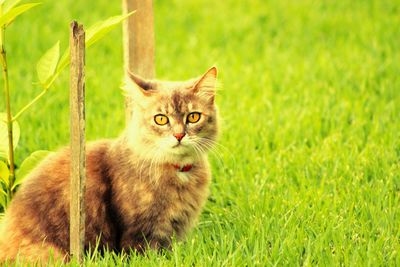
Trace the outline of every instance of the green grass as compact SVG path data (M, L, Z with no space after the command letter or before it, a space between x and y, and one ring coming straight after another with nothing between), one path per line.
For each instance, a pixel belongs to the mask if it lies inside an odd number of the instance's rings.
M201 217L200 223L184 242L174 243L172 252L161 255L151 253L146 257L133 256L129 262L133 266L247 266L297 265L394 266L400 264L400 9L399 1L364 1L360 0L334 1L247 1L160 1L155 1L157 72L158 78L183 79L198 75L214 63L218 65L223 86L217 100L223 120L220 144L224 147L216 150L218 156L211 156L213 175L210 198ZM120 12L119 1L93 1L49 1L17 20L7 33L7 38L13 106L15 112L40 91L31 83L36 81L34 65L42 53L60 38L65 49L68 39L68 23L74 17L87 25ZM87 135L89 140L117 136L124 126L123 98L118 88L123 74L121 32L117 30L88 52L87 59ZM17 163L36 149L55 149L69 142L68 97L68 76L66 72L43 100L20 119L22 134L17 153ZM87 265L109 266L114 257L116 265L127 263L126 259L106 253L105 258L87 259ZM0 110L4 110L4 101L0 101Z

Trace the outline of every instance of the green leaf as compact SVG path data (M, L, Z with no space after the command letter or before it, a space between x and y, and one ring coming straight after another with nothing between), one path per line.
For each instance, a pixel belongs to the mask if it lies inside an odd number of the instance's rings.
M58 41L55 45L48 50L39 60L36 67L37 73L39 80L43 86L43 87L48 88L48 84L54 74L56 70L57 65L59 61L60 49L60 42Z
M85 40L86 47L89 47L103 37L116 26L137 11L133 11L129 13L124 15L115 16L108 19L104 21L98 22L93 25L86 30L86 42Z
M5 113L0 113L0 158L4 158L8 159L8 130L6 120L7 117ZM13 143L14 149L16 148L19 140L20 134L20 129L19 125L17 121L13 121Z
M105 36L109 32L113 29L120 23L127 18L137 11L133 11L127 14L116 16L109 18L103 21L98 22L91 26L86 30L85 38L85 42L86 48L88 48ZM70 59L70 47L68 47L62 56L59 62L56 75L58 75L62 69L69 65Z
M3 189L0 183L0 229L1 227L1 220L3 219L4 215L4 213L3 213L6 208L7 204L6 202L7 198L7 194ZM0 230L1 232L1 228Z
M54 152L44 150L40 150L34 152L28 157L23 161L19 169L17 170L16 175L16 179L15 181L12 189L21 184L23 181L34 168L39 165L40 162L49 155L53 153Z
M12 8L8 11L4 13L4 14L0 16L0 27L2 27L9 24L19 15L40 4L41 3L28 3L30 4L25 4Z
M65 51L64 51L63 55L62 55L57 68L57 72L56 74L58 75L62 69L69 65L70 61L70 48L69 45Z
M21 0L2 0L1 3L2 1L1 5L2 4L4 3L3 8L3 13L4 13L8 12L11 8L15 7Z
M0 161L0 180L2 180L7 186L9 182L9 170L7 164L2 161Z

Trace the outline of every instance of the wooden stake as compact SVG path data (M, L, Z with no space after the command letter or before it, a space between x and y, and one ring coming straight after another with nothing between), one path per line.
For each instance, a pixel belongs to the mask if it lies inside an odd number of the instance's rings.
M83 258L83 254L85 230L85 212L84 208L85 180L85 99L85 74L84 70L85 60L85 33L82 26L75 21L71 23L70 40L70 130L71 162L70 185L70 253L82 263Z
M132 11L136 10L135 15L130 17L124 21L123 28L124 54L124 64L125 70L129 70L134 73L148 79L153 79L155 76L155 66L154 62L155 58L154 24L153 5L153 0L122 0L123 13L126 14ZM130 99L126 98L125 100L126 116L126 121L128 121L131 115Z

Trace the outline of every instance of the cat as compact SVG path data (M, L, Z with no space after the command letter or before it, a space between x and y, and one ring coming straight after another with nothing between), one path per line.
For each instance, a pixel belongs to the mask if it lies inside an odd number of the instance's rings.
M86 177L85 209L86 213L85 234L85 249L93 248L98 241L99 247L119 252L132 250L140 253L149 248L158 250L171 247L172 238L183 239L185 235L194 225L208 196L211 175L206 153L215 145L218 132L218 115L214 99L216 91L217 69L213 67L200 77L182 82L172 82L153 80L147 80L128 72L124 89L132 100L132 116L124 132L117 139L96 141L88 144L86 148ZM69 247L69 188L70 154L69 148L65 148L45 159L30 175L19 189L6 212L2 224L0 235L0 263L6 260L15 260L17 256L30 261L46 260L50 257L66 259L70 258Z

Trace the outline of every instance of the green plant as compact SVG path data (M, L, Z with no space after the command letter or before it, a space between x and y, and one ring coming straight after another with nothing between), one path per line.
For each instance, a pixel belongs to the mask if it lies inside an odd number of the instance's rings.
M211 64L218 63L222 87L216 99L222 119L220 144L230 150L220 153L221 160L211 157L212 171L211 196L194 231L181 242L174 242L171 252L124 255L101 250L85 257L84 266L381 266L397 266L400 262L400 94L399 0L293 1L250 1L244 8L243 1L190 0L186 1L154 1L157 57L157 76L161 78L179 78L189 77ZM91 52L108 55L87 58L86 82L97 91L87 90L87 139L110 138L118 135L124 128L123 96L113 90L121 76L122 58L121 36L116 29ZM31 116L30 112L40 112L39 105L35 105L18 120L22 128L21 140L16 151L18 156L28 156L26 149L54 148L68 141L68 123L59 119L68 117L68 105L63 105L66 93L54 88L68 88L68 77L63 73L40 104L46 102L46 111L60 114L56 116ZM14 109L32 98L33 93L24 77L27 61L40 57L40 45L21 44L16 32L32 39L36 34L29 29L32 21L23 17L8 31L7 46L13 48L12 89L27 88L18 100L12 97ZM60 11L71 7L71 1L50 1L47 9L41 6L35 10L35 23L42 25L51 22L53 35L64 36L65 26ZM120 1L75 1L71 12L89 19L120 12ZM50 45L56 41L51 34L40 37ZM5 110L4 101L0 96L0 110ZM30 139L23 136L28 132L35 132ZM81 266L74 261L67 266ZM48 266L61 266L54 262ZM29 265L9 264L18 267Z
M37 75L39 82L37 83L43 90L14 115L12 114L10 96L10 89L9 85L5 35L6 30L17 17L41 3L35 3L19 4L20 0L0 0L0 58L2 69L4 84L4 92L6 104L6 113L0 113L0 212L5 210L17 188L30 171L44 158L51 152L47 151L38 151L34 152L22 162L20 168L16 170L14 159L14 151L19 141L20 127L17 121L21 115L46 94L60 74L69 64L69 46L65 51L60 58L60 41L57 41L39 60L36 65ZM135 12L128 13L130 14L115 16L110 18L96 23L86 30L86 47L88 48L99 40L126 18Z

